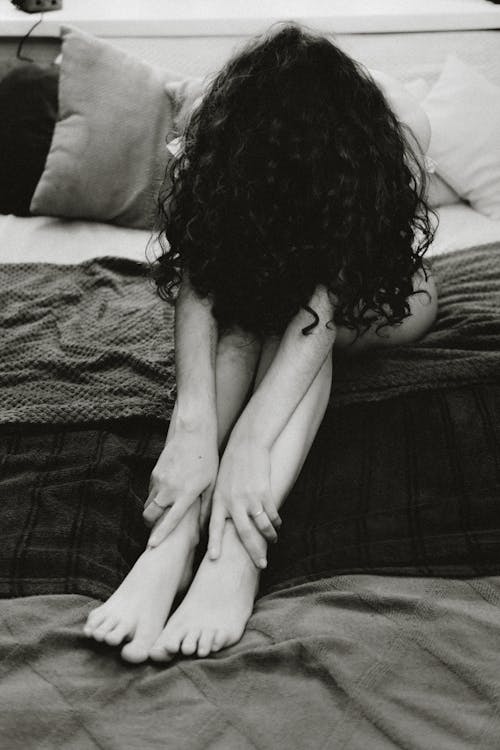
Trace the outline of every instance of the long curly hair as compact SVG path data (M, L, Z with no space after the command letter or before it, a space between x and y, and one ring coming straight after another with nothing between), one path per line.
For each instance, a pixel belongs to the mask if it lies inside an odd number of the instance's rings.
M280 335L301 307L312 313L312 323L301 330L307 335L318 323L320 317L308 304L318 283L326 287L335 306L334 321L360 333L376 319L383 325L398 323L408 316L413 274L424 267L423 256L434 234L425 198L426 182L420 154L368 72L325 37L289 21L257 37L231 58L209 83L203 98L184 128L184 150L170 161L159 197L159 235L162 251L150 268L160 296L173 304L177 287L185 273L197 295L210 300L220 335L237 326L258 336Z

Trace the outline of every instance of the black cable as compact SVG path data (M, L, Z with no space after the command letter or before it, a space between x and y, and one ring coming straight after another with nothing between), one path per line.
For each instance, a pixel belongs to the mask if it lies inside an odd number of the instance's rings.
M25 42L37 26L42 22L44 13L42 12L39 19L29 28L28 32L23 36L19 42L16 55L17 59L24 61L31 62L35 62L32 58L24 56L21 54L23 46Z

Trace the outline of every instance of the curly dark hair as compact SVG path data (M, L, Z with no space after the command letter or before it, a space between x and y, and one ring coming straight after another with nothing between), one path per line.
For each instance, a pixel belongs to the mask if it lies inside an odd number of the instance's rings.
M412 276L421 268L426 275L423 256L434 235L425 198L426 180L419 153L368 72L327 38L289 21L255 38L227 62L211 82L184 130L184 151L170 161L159 200L159 227L162 253L151 266L160 297L174 303L174 291L185 272L198 296L210 299L220 335L236 326L259 336L281 335L293 316L303 307L313 315L314 321L302 330L308 334L320 318L308 304L318 283L325 286L335 304L334 322L360 332L376 319L384 325L398 323L409 315L408 297L413 293Z

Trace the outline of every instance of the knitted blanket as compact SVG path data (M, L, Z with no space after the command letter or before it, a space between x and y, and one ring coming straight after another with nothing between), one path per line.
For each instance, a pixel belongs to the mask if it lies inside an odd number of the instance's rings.
M145 263L112 257L102 257L74 265L40 264L0 264L0 346L2 354L0 369L0 423L70 423L129 417L153 417L167 424L175 398L173 308L159 299ZM439 315L433 330L421 341L412 346L377 351L355 359L337 357L331 400L332 407L385 399L404 393L471 382L493 382L500 377L500 242L438 257L433 262L439 293Z

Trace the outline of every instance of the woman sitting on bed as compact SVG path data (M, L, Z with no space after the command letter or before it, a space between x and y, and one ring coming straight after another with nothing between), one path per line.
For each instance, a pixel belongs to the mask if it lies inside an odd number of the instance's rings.
M153 267L161 297L175 303L177 397L164 448L153 471L144 516L153 527L148 546L113 597L89 615L85 634L112 645L123 644L121 654L127 661L168 660L177 654L205 656L239 641L252 611L261 569L266 568L267 544L276 541L281 521L278 511L296 481L329 403L335 349L343 347L354 353L373 347L411 343L426 333L436 317L436 290L422 257L432 238L418 146L401 125L374 80L328 39L289 23L253 41L222 68L193 113L184 133L184 149L170 164L170 186L163 198L163 252ZM200 531L209 518L209 547L191 583L193 558ZM417 117L411 128L425 150L430 133ZM174 597L189 586L182 603L169 617Z

